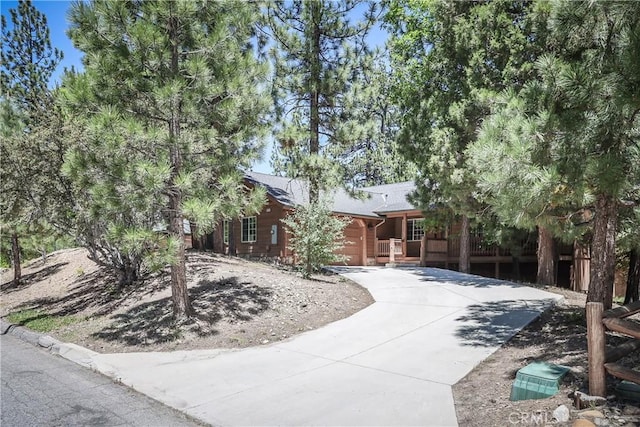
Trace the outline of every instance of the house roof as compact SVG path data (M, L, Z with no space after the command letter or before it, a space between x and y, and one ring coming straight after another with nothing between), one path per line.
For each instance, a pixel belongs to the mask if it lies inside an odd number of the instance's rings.
M405 182L367 187L360 189L363 191L374 194L378 194L382 197L383 201L374 211L379 214L384 214L392 212L415 210L415 206L409 202L408 197L415 189L415 184L409 180Z
M407 201L408 194L414 190L415 186L411 181L401 183L367 187L358 189L358 196L353 195L341 188L335 189L325 194L332 204L330 209L335 213L376 218L386 213L417 209ZM254 184L265 187L268 194L281 204L290 207L294 207L308 202L308 182L301 180L253 172L245 172L246 179Z

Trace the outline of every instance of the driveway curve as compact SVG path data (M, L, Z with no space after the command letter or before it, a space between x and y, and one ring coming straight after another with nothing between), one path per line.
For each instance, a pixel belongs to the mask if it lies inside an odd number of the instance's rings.
M432 268L344 267L335 270L367 288L375 299L375 303L350 317L272 345L239 350L204 350L161 353L93 354L87 362L98 370L152 397L212 425L321 425L362 426L385 425L456 426L457 422L451 387L513 335L563 297L537 289L503 281Z

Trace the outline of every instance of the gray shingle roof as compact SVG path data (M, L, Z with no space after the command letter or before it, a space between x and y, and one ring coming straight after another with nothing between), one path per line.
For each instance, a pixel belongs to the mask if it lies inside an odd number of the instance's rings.
M406 200L407 195L416 187L411 181L402 183L368 187L359 189L363 198L355 197L341 188L330 191L326 196L332 203L331 210L336 213L376 218L383 214L391 212L416 209ZM286 177L276 176L254 172L246 172L245 176L249 182L265 187L269 195L282 204L289 207L294 207L308 202L308 184L304 181Z
M415 190L415 184L409 180L405 182L367 187L360 189L373 194L377 194L381 196L384 202L377 207L374 211L379 214L383 214L392 212L413 210L416 209L407 199L410 193Z

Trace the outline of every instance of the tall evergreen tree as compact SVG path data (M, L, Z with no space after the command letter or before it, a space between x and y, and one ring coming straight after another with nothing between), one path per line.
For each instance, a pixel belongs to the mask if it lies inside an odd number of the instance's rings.
M588 301L599 301L611 307L615 267L616 233L621 200L631 188L637 188L640 177L640 159L638 151L640 118L640 76L637 71L640 67L640 2L623 2L562 1L553 4L550 25L557 49L556 53L547 57L541 67L560 107L558 112L559 124L559 160L570 184L586 188L593 197L594 216Z
M335 138L335 143L328 147L327 154L340 165L344 182L354 188L413 180L417 171L412 161L404 158L399 151L397 137L400 126L400 116L398 108L391 101L391 73L387 51L378 49L369 54L361 55L358 59L359 64L354 71L354 78L342 99L344 113Z
M271 1L268 8L268 27L274 41L272 55L275 65L274 96L276 100L276 119L280 125L276 137L277 143L274 165L276 170L285 171L289 176L309 180L310 203L317 202L321 188L335 186L341 177L336 166L327 155L328 148L340 143L340 127L349 113L343 100L357 72L358 56L366 53L365 37L376 17L377 5L373 2L361 0L345 0L339 2L324 0ZM355 23L350 23L351 15L364 8L363 19Z
M184 218L194 222L200 231L206 231L229 210L236 210L239 200L246 200L239 168L248 166L257 153L257 140L263 129L261 120L268 106L261 91L266 77L266 66L256 60L255 47L251 45L259 10L255 3L231 1L169 1L129 2L97 0L75 3L70 13L71 26L69 33L76 47L84 53L84 74L68 79L65 100L68 109L82 115L78 122L86 131L68 157L67 172L86 196L86 216L89 227L99 218L105 227L97 230L106 240L126 253L157 253L153 238L154 224L165 224L170 238L162 245L169 253L174 317L183 318L193 314L186 283L184 233ZM248 199L251 210L264 200L264 193L255 190Z
M2 34L2 49L0 59L0 95L2 122L0 149L0 226L3 232L11 234L14 274L14 281L19 282L21 278L20 259L20 235L33 228L37 222L45 217L45 209L52 196L51 187L57 174L56 165L60 166L60 154L57 135L47 135L46 127L55 122L52 97L48 84L52 74L62 58L62 52L51 47L46 17L34 7L30 0L20 0L17 9L9 9L11 25L7 22L5 15L1 16Z
M326 229L333 234L325 237L315 232L313 241L306 239L306 247L323 246L313 253L331 252L332 242L344 241L343 229L346 223L334 220L322 205L321 191L344 184L339 166L331 157L330 148L344 143L342 127L349 112L344 99L357 75L358 57L367 53L365 38L369 29L376 18L377 4L366 0L346 0L337 2L329 0L279 0L268 3L267 14L268 32L273 40L272 58L275 65L273 92L276 104L275 117L278 124L273 161L274 170L284 172L289 176L308 181L309 203L296 217L295 222L299 224L311 224L318 220L318 215L325 215L325 222L339 225ZM307 275L313 270L315 261L313 256L304 256ZM363 19L353 25L349 20L358 12L362 13Z
M446 1L418 2L407 0L393 0L385 19L393 33L391 44L393 69L395 77L394 96L401 108L403 122L399 141L407 157L415 161L420 171L415 200L425 209L435 204L445 207L461 217L459 270L468 272L470 267L470 222L478 207L472 195L475 184L473 177L466 166L464 150L476 139L476 133L482 119L487 113L487 93L499 92L505 88L521 86L529 77L532 69L531 60L536 54L536 36L532 22L526 19L530 2L494 1L468 2Z
M640 185L639 115L640 110L639 95L640 79L636 71L640 65L640 7L635 2L570 2L561 1L549 4L550 52L540 57L536 64L539 78L531 83L525 92L508 94L506 103L484 124L484 146L474 150L477 169L483 170L481 180L493 196L489 203L511 221L519 221L523 218L547 221L554 218L569 224L573 222L588 223L591 236L591 272L588 301L602 301L607 307L611 307L615 264L616 237L623 205L627 210L637 203L637 192ZM503 168L499 171L490 169L498 164ZM631 251L634 245L624 245Z
M557 121L552 111L553 103L539 81L531 81L518 93L510 89L495 97L491 115L484 120L477 139L466 149L467 163L477 182L477 198L487 205L500 223L528 230L538 230L538 266L537 283L551 285L556 284L557 264L553 237L567 240L580 239L587 231L585 227L574 227L574 224L584 222L580 214L586 194L577 187L571 187L563 174L559 163L555 162L553 153L554 137Z

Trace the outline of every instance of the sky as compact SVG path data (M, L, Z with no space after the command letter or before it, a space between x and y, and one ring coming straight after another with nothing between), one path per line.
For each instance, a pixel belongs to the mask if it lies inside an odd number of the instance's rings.
M50 85L52 87L59 83L64 69L73 67L77 70L82 70L82 53L74 47L71 41L67 36L66 32L69 25L67 19L67 12L72 2L64 0L34 0L33 5L41 12L45 14L50 31L50 36L52 47L57 48L63 52L64 57L60 64L54 73ZM252 170L263 173L272 173L273 171L270 165L270 160L272 152L272 141L268 141L266 145L262 160L253 165ZM371 32L368 39L371 46L382 46L387 38L386 32L378 27L374 27ZM0 9L3 16L10 22L9 8L17 9L18 1L14 1L0 0Z

